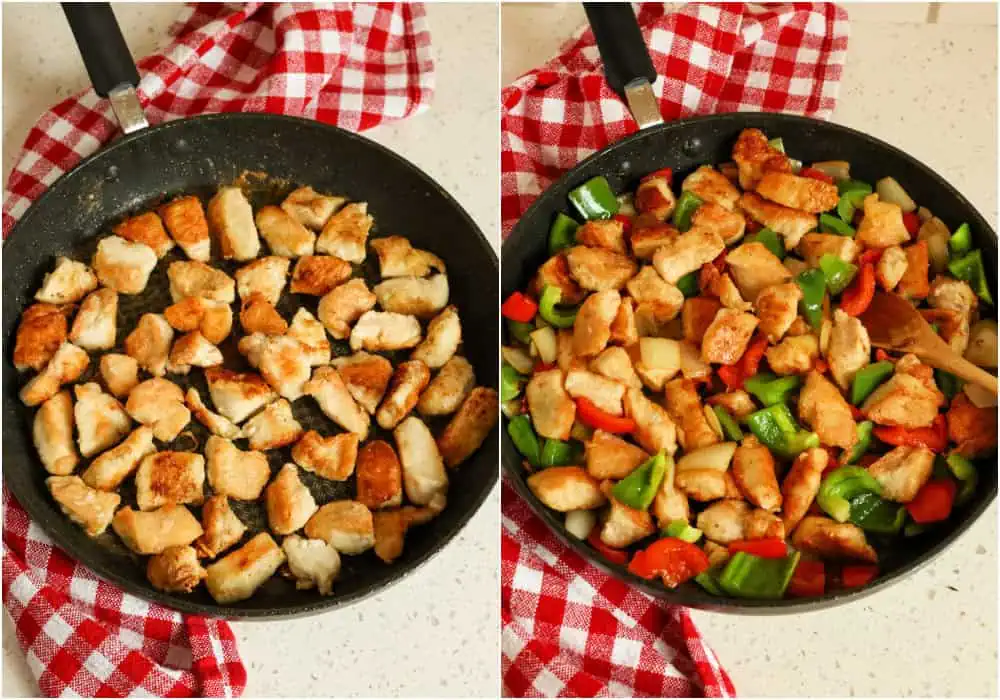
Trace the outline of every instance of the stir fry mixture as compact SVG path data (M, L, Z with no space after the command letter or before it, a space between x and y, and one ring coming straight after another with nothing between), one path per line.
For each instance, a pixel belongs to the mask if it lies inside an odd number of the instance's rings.
M509 436L522 457L529 488L544 505L565 515L566 529L613 563L672 588L692 578L713 595L761 599L821 595L832 589L864 585L878 576L879 550L898 537L916 536L950 517L977 490L977 459L996 451L997 397L922 363L916 356L874 351L860 319L878 288L909 299L952 348L982 367L997 367L997 324L985 318L993 304L981 256L966 223L954 229L914 202L891 176L872 184L852 178L846 161L802 165L785 154L782 141L748 128L734 144L731 163L702 166L679 182L668 167L643 177L634 193L616 195L602 176L570 192L568 212L558 214L549 232L549 257L523 292L514 292L502 305L510 343L503 347L501 399Z
M341 555L354 556L371 550L387 564L402 555L406 530L436 517L446 505L449 474L478 449L498 419L497 391L477 385L473 367L459 352L463 334L458 311L450 302L444 261L400 236L368 237L374 223L365 203L317 193L309 186L294 190L278 205L254 209L239 186L221 187L205 208L196 196L181 197L114 225L114 234L100 239L90 264L60 256L20 320L13 357L17 369L34 373L19 394L24 404L34 408L33 437L52 498L72 521L96 538L110 527L129 550L145 558L148 581L162 591L190 593L204 581L210 596L223 605L247 599L278 570L302 588L329 595L341 569ZM360 273L370 248L377 255L380 281L371 288ZM119 299L123 307L143 310L134 329L119 328ZM170 303L164 308L151 307L168 287Z

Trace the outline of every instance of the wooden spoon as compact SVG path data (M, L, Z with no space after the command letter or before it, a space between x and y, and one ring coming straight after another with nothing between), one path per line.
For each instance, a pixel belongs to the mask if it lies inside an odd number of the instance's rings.
M912 304L898 295L878 292L869 307L859 318L867 330L872 346L903 352L912 353L931 366L948 372L967 381L980 385L994 394L998 393L998 378L966 360L958 354L940 337Z

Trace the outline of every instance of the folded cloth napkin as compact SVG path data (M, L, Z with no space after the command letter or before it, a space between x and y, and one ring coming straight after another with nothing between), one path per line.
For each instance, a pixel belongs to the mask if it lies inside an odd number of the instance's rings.
M151 124L203 112L264 111L304 116L358 131L410 115L427 107L433 88L433 65L423 5L417 4L205 4L188 5L171 31L172 41L163 51L141 61L139 94ZM4 487L3 494L3 605L13 620L29 666L44 696L127 696L131 695L220 697L241 695L247 679L232 631L224 621L182 614L122 592L57 549ZM30 133L4 191L3 234L7 234L26 209L55 179L118 133L109 103L97 97L92 89L65 100L44 114Z
M502 491L502 670L505 694L514 697L693 696L732 696L736 693L730 679L696 629L686 609L656 601L591 566L560 542L508 484ZM642 3L637 16L659 77L653 87L666 120L701 114L738 111L780 111L827 118L833 109L846 53L848 34L847 13L827 3L783 5L688 4L675 11L659 3ZM501 216L505 236L531 203L551 182L590 154L638 129L623 103L606 83L592 32L584 28L563 49L562 54L502 90L501 164L502 172Z

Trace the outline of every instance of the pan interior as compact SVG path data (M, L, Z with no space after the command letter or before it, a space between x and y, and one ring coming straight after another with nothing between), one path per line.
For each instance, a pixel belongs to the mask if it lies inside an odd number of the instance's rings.
M3 266L4 386L3 476L17 498L57 543L98 573L139 594L178 609L234 617L256 617L297 614L337 606L369 594L413 570L454 536L487 496L497 478L497 442L492 436L460 469L450 472L449 506L435 520L407 532L403 555L392 565L383 564L373 553L342 557L342 571L331 597L295 590L293 583L274 576L246 602L227 607L217 606L202 587L186 597L152 590L136 557L110 532L93 541L60 513L44 487L45 473L30 439L34 410L23 407L16 395L26 378L14 369L11 356L17 321L59 254L88 262L99 238L109 234L115 222L179 194L196 194L206 201L218 186L241 179L255 208L280 201L294 186L305 185L367 203L375 222L371 237L398 234L442 257L448 269L451 302L458 307L464 330L461 351L474 365L478 384L496 387L496 257L474 222L444 190L409 162L362 137L311 121L268 115L214 115L171 123L125 138L85 162L54 185L26 214L5 244ZM170 262L185 258L177 247L158 263L143 294L119 297L118 349L143 312L160 312L171 303L166 274ZM354 495L354 480L333 483L300 469L300 474L319 504ZM309 398L292 403L294 414L303 427L328 435L340 431ZM252 533L267 529L262 504L230 501ZM161 449L201 449L209 433L193 417L186 434ZM315 314L319 297L291 294L286 290L277 309L287 321L300 306ZM236 349L237 326L221 346L228 369L250 368ZM195 386L208 402L203 373L194 369L189 376L168 375L182 387ZM377 263L372 255L356 270L370 283L377 280ZM291 461L290 448L268 452L272 471ZM239 264L214 258L210 264L232 274ZM347 343L330 339L335 355L351 354ZM130 479L122 488L123 502L135 502ZM373 423L372 439L393 439ZM96 374L97 352L81 382ZM446 419L428 426L437 435Z

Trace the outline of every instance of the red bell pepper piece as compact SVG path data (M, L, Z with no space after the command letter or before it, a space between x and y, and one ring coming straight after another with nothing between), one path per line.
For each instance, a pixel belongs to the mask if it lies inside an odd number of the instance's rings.
M630 419L613 415L600 409L591 401L584 397L576 398L577 417L586 425L594 429L600 429L612 433L632 433L636 428L635 422Z
M601 541L599 535L599 528L594 527L586 541L595 549L599 551L604 558L615 564L622 565L627 564L629 557L628 552L611 547Z
M511 320L523 323L530 322L535 316L538 310L538 304L529 297L519 292L514 292L503 304L501 308L502 315Z
M632 227L632 221L631 217L621 214L615 214L612 218L622 224L623 228L624 235L629 235Z
M672 168L666 167L652 172L648 174L641 179L643 182L653 178L661 177L665 177L670 184L673 176Z
M811 167L805 167L800 170L799 174L800 176L818 180L830 184L835 184L834 178L821 171Z
M823 595L825 591L825 567L823 561L800 560L789 583L787 593L794 597L818 597Z
M910 503L906 504L906 508L912 519L919 524L938 522L947 519L951 512L957 490L957 486L955 480L945 479L933 479L925 484Z
M825 374L829 370L829 366L827 362L822 357L816 356L818 357L814 360L813 367L817 372L821 374Z
M866 417L859 407L850 404L849 407L851 411L853 419L857 421L862 421L866 420Z
M946 449L948 444L947 423L944 414L938 414L930 427L908 429L896 426L878 426L873 429L873 435L883 442L896 446L924 447L934 452L940 453Z
M885 350L881 348L876 348L875 355L876 361L891 361L891 357Z
M734 391L742 388L744 377L741 368L737 365L723 365L718 368L717 372L719 377L729 391Z
M711 263L719 272L721 275L727 271L727 257L728 249L720 253Z
M556 363L545 363L540 360L537 360L533 368L533 373L538 373L548 371L556 367Z
M871 565L846 565L842 567L841 576L841 583L846 588L851 588L863 586L870 582L877 576L878 572L877 566Z
M919 217L915 212L907 212L902 215L904 225L912 240L916 237L919 231L921 224Z
M659 575L665 585L672 588L696 576L709 568L708 556L702 549L691 543L675 538L661 538L645 549L637 552L629 564L629 571L638 576L649 579Z
M859 265L869 264L876 265L881 258L884 251L883 249L874 248L864 251L859 257Z
M875 269L872 263L864 263L856 277L842 294L840 301L840 308L850 316L856 317L862 314L871 304L875 291Z
M740 540L734 541L729 544L729 553L734 554L741 551L762 558L784 558L787 554L787 546L785 542L782 538L774 537L751 540Z
M740 360L740 365L746 378L753 376L758 372L760 363L764 356L768 347L768 340L766 336L758 335L752 339Z
M869 453L864 455L859 459L858 464L859 466L867 468L876 462L881 456Z

